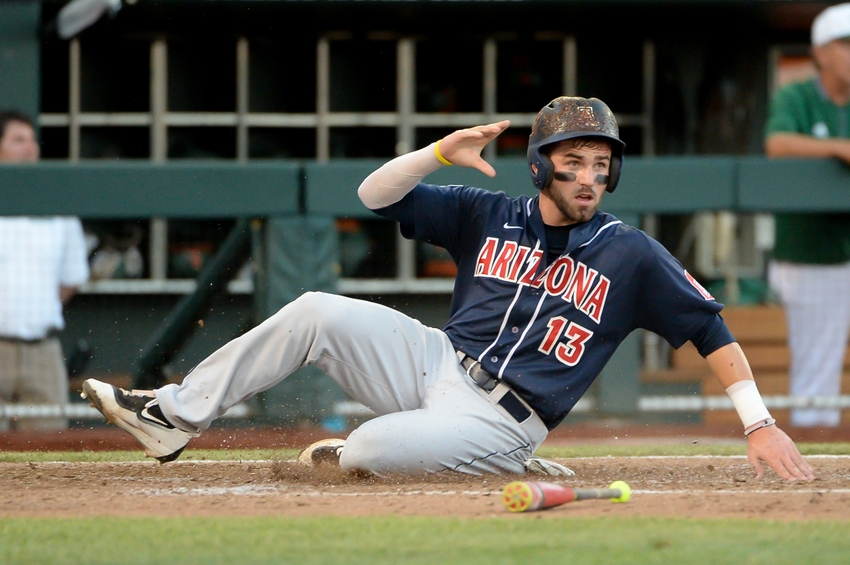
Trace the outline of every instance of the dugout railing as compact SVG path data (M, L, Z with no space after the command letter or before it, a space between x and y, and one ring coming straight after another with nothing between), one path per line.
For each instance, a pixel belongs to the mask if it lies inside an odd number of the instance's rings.
M382 161L362 160L341 160L327 162L278 162L258 164L194 162L168 163L41 163L34 165L0 167L0 215L76 215L82 218L248 218L253 219L370 217L355 195L358 184ZM803 159L770 160L760 156L680 157L635 157L626 159L623 179L616 193L606 196L603 208L630 224L642 226L642 218L663 214L688 214L706 211L773 212L792 210L825 211L850 211L850 169L838 162ZM706 409L732 409L731 403L721 395L704 396L699 390L684 394L645 395L641 385L641 342L635 333L624 342L593 387L593 393L576 410L611 416L631 416L646 412L690 412ZM445 168L428 177L429 182L475 185L512 194L534 194L523 159L495 159L497 177L490 179L471 169ZM403 263L396 276L389 279L360 280L338 279L337 291L343 294L418 293L450 293L450 280L419 280ZM765 400L773 408L810 405L850 408L850 396L809 399L772 395ZM27 407L5 406L0 416L26 416ZM338 410L344 413L363 413L354 405L339 403ZM398 250L403 256L406 244L399 236ZM77 409L76 419L91 413ZM253 286L254 294L262 294L264 288Z

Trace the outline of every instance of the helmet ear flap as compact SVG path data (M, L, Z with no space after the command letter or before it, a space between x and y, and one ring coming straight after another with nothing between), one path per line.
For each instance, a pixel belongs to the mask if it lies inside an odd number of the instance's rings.
M543 152L536 149L529 149L529 170L534 184L536 188L541 190L549 186L553 180L554 176L554 166L550 157Z
M623 157L619 155L612 155L609 170L609 179L606 188L606 192L613 193L616 188L620 178L623 164Z
M554 178L554 165L550 157L541 151L540 155L543 166L543 171L541 171L542 175L541 175L543 183L541 189L544 189L550 186Z

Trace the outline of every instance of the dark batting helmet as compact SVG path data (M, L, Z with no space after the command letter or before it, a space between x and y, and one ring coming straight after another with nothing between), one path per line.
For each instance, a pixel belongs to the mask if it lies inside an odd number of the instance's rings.
M623 164L625 143L619 139L619 132L617 123L613 113L604 102L596 98L587 98L562 96L553 100L538 113L533 123L527 153L531 177L536 188L541 189L548 186L553 181L554 169L552 161L543 151L544 147L563 140L584 137L599 137L611 141L612 155L606 191L613 192L619 180ZM532 164L538 169L535 174Z

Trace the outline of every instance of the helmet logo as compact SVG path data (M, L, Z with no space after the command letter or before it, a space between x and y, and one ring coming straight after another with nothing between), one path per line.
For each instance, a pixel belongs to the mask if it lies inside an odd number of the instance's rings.
M595 117L593 108L590 106L578 106L577 111L583 114L587 117L595 121Z
M592 106L585 106L584 105L575 107L578 114L578 122L583 126L590 129L600 128L600 126L596 117Z

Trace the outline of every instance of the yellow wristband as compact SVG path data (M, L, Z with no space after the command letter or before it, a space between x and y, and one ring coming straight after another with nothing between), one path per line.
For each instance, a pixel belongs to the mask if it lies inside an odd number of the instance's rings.
M435 145L435 154L439 161L443 164L451 167L453 163L446 159L441 153L439 148L442 140L438 140Z

